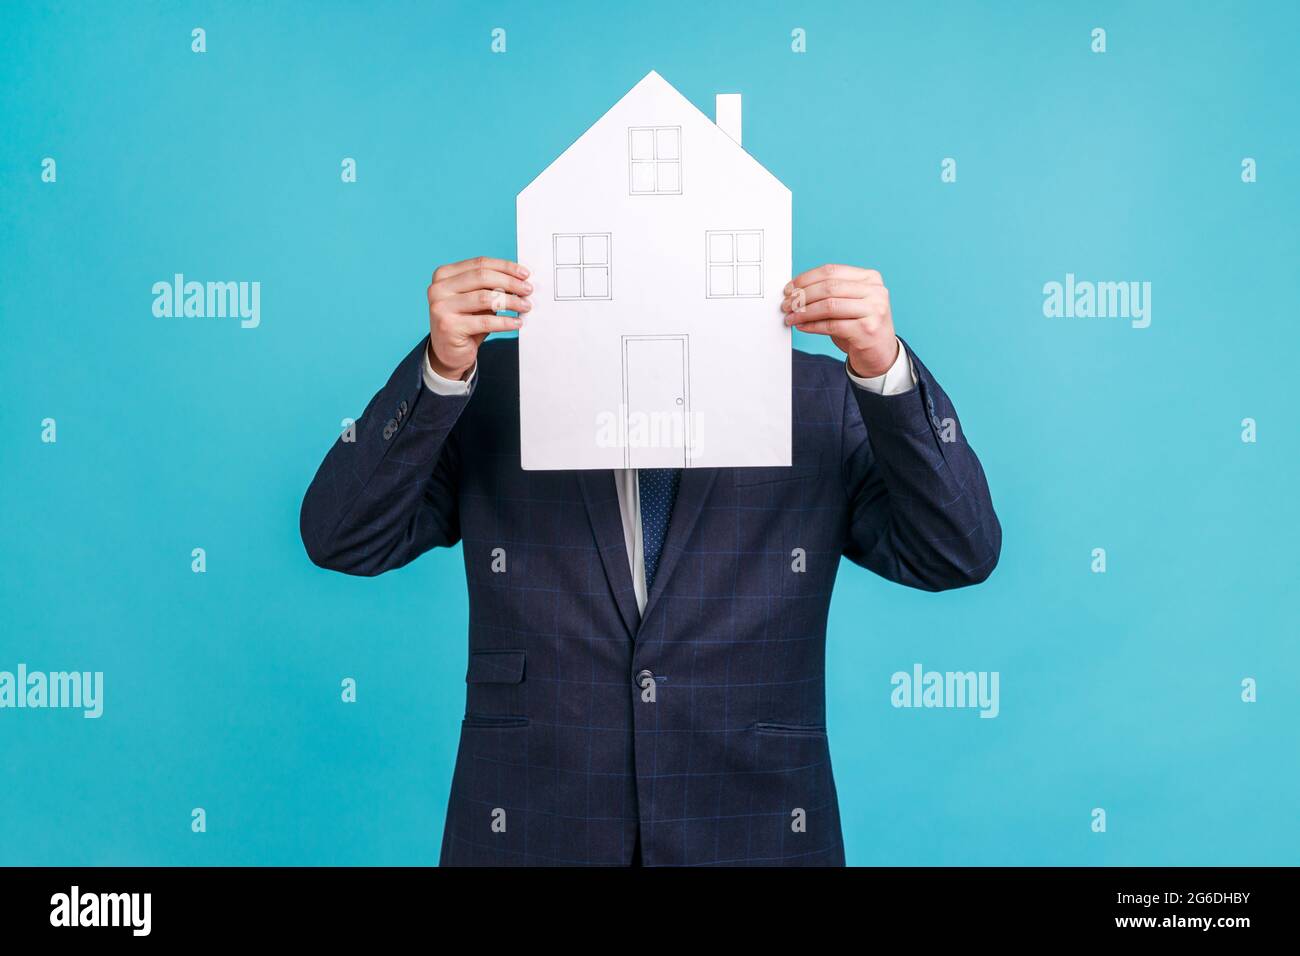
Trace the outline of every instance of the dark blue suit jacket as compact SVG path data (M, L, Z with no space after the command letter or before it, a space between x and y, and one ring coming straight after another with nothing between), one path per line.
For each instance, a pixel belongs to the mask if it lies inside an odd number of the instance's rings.
M442 864L629 864L638 836L645 865L842 865L845 856L825 726L824 647L828 607L841 556L901 584L932 591L984 581L997 563L1001 537L985 478L948 398L913 352L919 387L888 398L852 387L842 360L793 352L793 466L685 470L645 615L638 614L613 478L610 472L521 471L517 342L506 339L483 344L473 395L445 398L423 388L421 343L404 359L358 420L354 440L333 445L302 502L301 532L309 557L322 568L371 576L406 564L431 548L463 543L470 611L466 704L442 847ZM493 571L495 549L504 549L505 571Z

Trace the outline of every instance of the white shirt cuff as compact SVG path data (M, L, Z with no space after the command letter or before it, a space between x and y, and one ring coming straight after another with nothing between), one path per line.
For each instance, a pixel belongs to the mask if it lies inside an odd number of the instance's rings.
M453 380L443 377L434 371L429 361L427 346L424 353L423 370L423 382L428 389L436 394L446 396L462 396L470 393L477 371L477 362L471 369L469 376L463 380Z
M857 386L874 394L887 396L905 393L916 386L916 376L906 349L900 339L898 343L899 349L898 355L892 366L882 375L866 378L855 375L851 370L847 360L845 366L849 379Z

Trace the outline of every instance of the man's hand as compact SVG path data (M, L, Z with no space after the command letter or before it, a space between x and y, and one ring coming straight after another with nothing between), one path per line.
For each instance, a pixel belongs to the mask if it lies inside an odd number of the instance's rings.
M845 265L827 264L805 272L793 279L785 288L782 310L787 313L785 322L805 332L828 335L837 347L847 355L851 372L862 378L873 378L886 373L897 359L900 347L894 331L888 291L878 271Z
M529 270L515 262L487 257L476 258L438 267L434 272L427 293L430 322L429 362L434 371L445 378L460 381L474 366L479 346L489 333L516 330L522 325L522 314L530 310L533 287L527 280ZM495 313L507 310L521 313L519 317L502 317Z

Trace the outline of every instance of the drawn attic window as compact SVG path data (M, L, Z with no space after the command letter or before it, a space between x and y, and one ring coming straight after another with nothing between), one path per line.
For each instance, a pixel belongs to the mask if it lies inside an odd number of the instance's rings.
M634 195L682 194L681 145L681 127L629 127L629 173L630 193Z
M707 298L762 297L763 245L763 234L761 230L743 231L706 231Z
M553 234L554 269L554 296L556 300L612 299L612 238L610 233L585 233L581 234Z

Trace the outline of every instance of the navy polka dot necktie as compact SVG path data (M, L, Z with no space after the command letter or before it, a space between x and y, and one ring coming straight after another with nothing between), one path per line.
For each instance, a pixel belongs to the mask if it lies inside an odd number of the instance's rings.
M680 483L682 469L639 469L638 474L638 489L642 534L645 584L647 595L651 590L661 557L668 524Z

